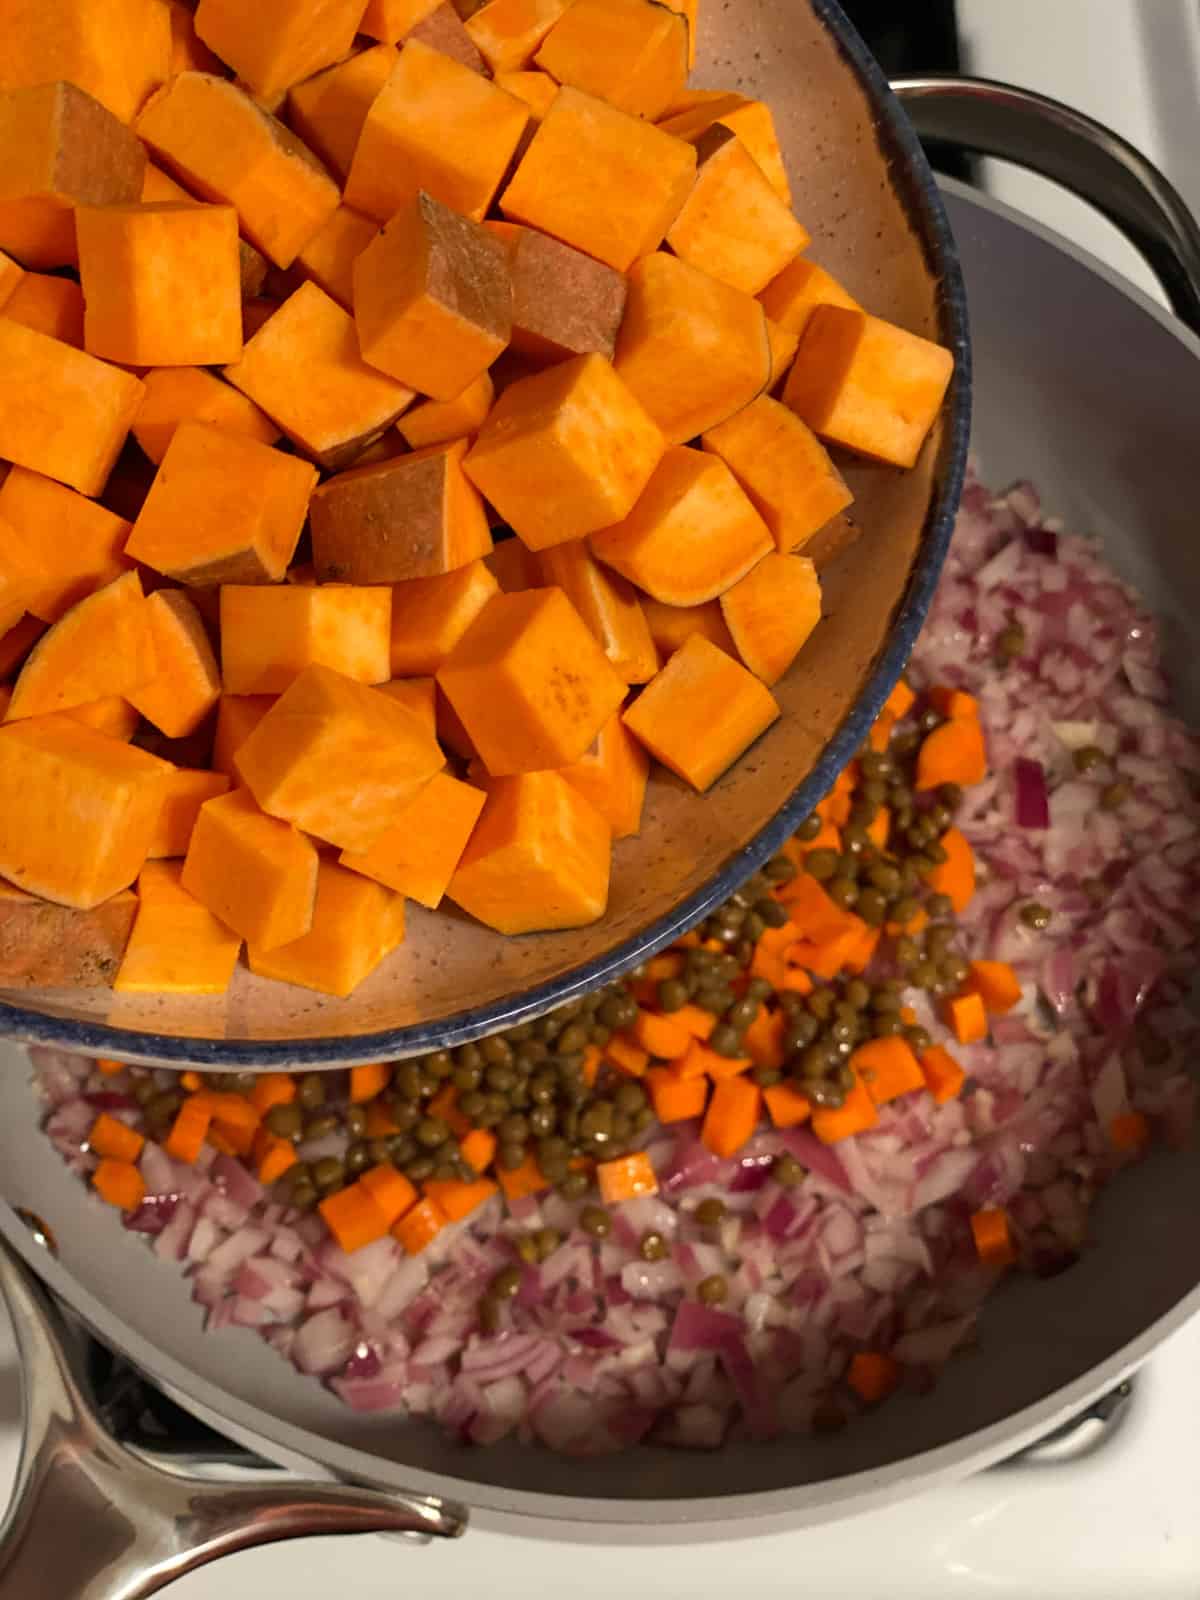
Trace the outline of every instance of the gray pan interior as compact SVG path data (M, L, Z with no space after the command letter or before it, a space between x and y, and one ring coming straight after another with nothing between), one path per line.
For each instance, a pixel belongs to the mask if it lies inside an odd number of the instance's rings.
M183 1278L160 1264L71 1178L38 1135L21 1052L9 1044L0 1049L0 1153L7 1201L32 1208L51 1224L61 1244L61 1264L36 1262L53 1289L192 1409L284 1460L304 1459L357 1479L453 1497L514 1531L641 1539L702 1536L735 1523L748 1532L782 1520L793 1526L834 1519L987 1465L1049 1429L1128 1372L1200 1303L1200 1156L1159 1154L1120 1181L1101 1201L1096 1244L1075 1270L1049 1282L1013 1281L987 1310L980 1347L955 1361L929 1398L901 1397L838 1436L738 1447L713 1455L643 1451L595 1462L569 1462L512 1444L470 1453L428 1426L351 1414L314 1382L301 1379L249 1331L205 1335ZM1001 207L949 184L947 197L970 293L979 385L975 439L984 472L995 482L1030 475L1072 526L1098 533L1115 561L1168 620L1169 659L1183 709L1198 712L1200 569L1195 557L1196 506L1200 501L1200 344L1092 261ZM0 1207L0 1228L32 1261L38 1254L10 1212Z

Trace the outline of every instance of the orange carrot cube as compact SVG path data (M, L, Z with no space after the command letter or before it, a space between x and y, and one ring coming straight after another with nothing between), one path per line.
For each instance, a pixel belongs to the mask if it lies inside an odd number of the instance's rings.
M762 1091L746 1077L732 1076L722 1080L714 1086L701 1129L701 1140L708 1149L723 1159L734 1155L750 1138L758 1122L762 1100Z

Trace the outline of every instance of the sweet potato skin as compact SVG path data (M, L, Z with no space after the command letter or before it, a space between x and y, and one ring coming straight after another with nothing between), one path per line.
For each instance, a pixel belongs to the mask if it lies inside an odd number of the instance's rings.
M121 891L90 911L77 910L40 899L7 884L0 884L0 984L13 988L98 988L110 985L120 965L137 910L137 897L131 890Z

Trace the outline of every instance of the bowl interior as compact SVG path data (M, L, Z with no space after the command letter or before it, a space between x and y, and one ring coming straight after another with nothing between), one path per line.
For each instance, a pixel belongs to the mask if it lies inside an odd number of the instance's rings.
M795 827L855 748L915 636L949 529L965 447L965 365L962 361L945 417L912 472L845 462L863 535L825 574L825 617L788 676L775 688L784 715L745 757L703 797L660 769L651 780L641 835L616 846L609 913L591 928L510 938L494 934L448 906L434 914L410 904L407 942L349 998L340 1001L238 971L227 997L113 996L108 990L0 991L0 1026L12 1034L130 1058L267 1066L282 1061L327 1065L404 1054L472 1037L547 1007L616 974L720 900ZM732 88L767 100L774 113L793 186L796 213L813 234L812 256L835 273L870 311L963 351L961 298L932 181L908 129L836 7L818 0L780 6L777 0L737 0L736 6L702 8L699 86Z

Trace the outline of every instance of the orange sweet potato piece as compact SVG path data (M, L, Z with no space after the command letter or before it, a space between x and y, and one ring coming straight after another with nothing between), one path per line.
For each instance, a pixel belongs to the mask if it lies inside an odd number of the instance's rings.
M191 70L222 73L222 63L197 36L193 7L184 0L166 0L170 15L171 41L170 69L172 73Z
M498 582L480 559L445 574L398 583L393 590L391 637L391 672L398 677L434 675L474 620L499 590Z
M607 905L611 844L610 826L580 793L557 772L543 770L500 779L490 786L481 817L448 887L449 898L486 925L507 934L576 927L597 920Z
M465 20L466 30L493 74L511 73L526 67L547 35L571 4L573 0L489 0Z
M832 274L811 260L799 257L788 264L763 288L758 297L768 316L788 331L798 336L802 335L813 312L818 305L831 305L857 311L862 309Z
M826 304L816 307L808 321L784 390L783 401L822 438L870 457L903 467L912 467L939 411L953 371L953 357L947 349L864 312Z
M5 303L0 314L76 348L82 348L84 343L84 310L82 290L73 280L50 275L27 272Z
M366 9L359 23L359 33L394 44L403 39L438 7L440 0L369 0Z
M11 523L0 517L0 628L6 633L20 621L40 589L46 584L47 574L34 552L27 549L21 534Z
M433 676L410 678L395 678L377 686L380 692L389 695L411 711L432 736L437 737L436 714L436 684Z
M639 599L629 582L597 561L585 540L578 540L553 546L534 557L542 584L559 587L575 607L618 674L627 684L648 682L657 669L657 654Z
M525 102L529 108L531 121L526 130L526 138L531 139L536 127L544 119L557 95L559 87L555 80L547 73L537 69L529 70L500 71L495 74L496 85Z
M340 198L337 186L305 145L233 83L205 73L183 71L153 96L137 119L137 132L161 162L200 198L234 206L246 237L278 267L286 268L337 207Z
M784 379L794 357L799 343L799 335L791 333L768 316L766 320L768 337L771 353L771 369L770 386L772 390Z
M152 679L157 669L149 614L137 573L129 571L69 609L36 644L19 674L5 719L9 721L68 710L109 695L125 696Z
M237 789L206 802L199 810L180 879L183 887L234 931L263 950L287 944L302 937L311 928L317 884L318 855L314 845L294 827L262 813L246 790Z
M400 419L396 426L409 447L414 450L467 438L477 432L491 409L494 399L494 386L490 373L485 373L450 401L427 400L415 406Z
M74 208L69 202L38 195L13 199L0 199L0 247L29 269L49 269L60 266L74 265L77 259Z
M294 942L264 948L250 940L246 958L254 973L340 997L348 996L403 941L405 932L404 899L386 888L325 859L319 867L311 930Z
M148 861L137 879L138 914L113 987L117 993L164 992L194 994L217 994L226 992L240 953L241 939L180 885L181 865L174 862Z
M103 488L142 399L145 388L137 378L46 335L0 316L0 457L58 480L86 495L98 495ZM62 417L70 416L70 427L62 426ZM38 405L29 404L32 395L38 396Z
M720 598L721 609L742 660L768 686L783 676L821 618L821 587L812 563L803 556L782 555L772 551Z
M485 559L485 563L496 578L502 591L506 593L515 593L542 585L536 555L517 537L508 537L498 543Z
M661 116L685 88L688 69L688 25L682 14L649 0L575 0L550 30L533 60L558 81L601 99L621 110L653 121Z
M674 606L700 605L717 597L746 574L773 546L771 532L726 465L716 458L686 446L669 447L635 506L624 520L590 536L592 552L655 599Z
M353 270L355 261L376 237L379 230L376 223L346 206L339 206L320 230L300 251L293 269L313 282L347 311L353 308Z
M498 189L528 119L528 107L475 72L417 39L410 39L366 115L345 187L345 203L382 222L412 203L421 191L466 216L481 219Z
M235 695L223 694L219 703L212 758L213 769L236 782L241 780L235 765L235 756L241 745L262 719L275 701L274 695Z
M72 707L63 713L111 738L129 741L137 730L141 720L139 713L122 696L112 695Z
M697 161L693 147L652 125L578 89L566 87L556 96L500 198L501 208L507 218L539 229L624 273L640 257L658 248L693 185Z
M18 89L63 80L92 96L119 121L129 123L149 93L167 78L171 69L171 24L167 9L156 0L109 0L101 7L88 0L5 0L0 7L0 31L6 42L0 69L0 89Z
M820 573L858 540L862 532L862 526L848 512L841 512L834 517L805 543L804 553Z
M664 252L655 252L636 262L630 271L626 312L617 341L616 369L671 443L681 444L711 429L747 405L766 388L771 376L771 351L763 308L753 297Z
M624 714L626 726L657 759L700 791L705 791L779 715L779 707L768 689L742 665L697 633L690 636Z
M125 549L128 555L180 582L196 585L275 582L284 575L300 534L318 472L311 465L250 438L207 423L187 421L178 425Z
M486 64L466 29L454 5L447 0L442 2L410 30L406 42L420 42L483 77L487 76Z
M161 807L147 853L149 859L184 857L200 807L207 801L230 790L230 779L223 772L198 769L176 768L164 780Z
M307 666L322 665L364 684L382 683L389 678L391 591L385 587L324 586L226 586L221 589L222 674L225 691L235 695L281 694Z
M711 601L701 605L680 607L664 604L647 596L641 602L661 666L692 634L699 634L736 659L737 653L718 601Z
M19 887L63 905L89 910L130 885L142 867L157 820L167 762L98 733L66 715L27 718L0 728L0 873Z
M577 789L610 824L614 840L631 836L639 832L650 763L641 747L627 730L619 714L614 714L601 730L592 745L579 760L560 769L561 775Z
M486 793L439 771L419 793L396 811L387 830L366 850L343 850L339 858L341 864L433 909L440 903L484 806Z
M579 759L623 700L626 687L562 591L551 588L494 597L468 629L437 673L437 684L450 700L492 777L564 766Z
M565 359L574 355L596 352L611 360L627 294L624 275L540 231L510 223L491 223L486 225L506 246L512 289L512 349L538 363Z
M31 615L26 615L0 637L0 677L7 677L17 669L46 629L46 624Z
M292 87L287 95L286 120L297 136L343 181L347 176L366 115L397 62L396 52L388 42L359 52Z
M367 849L389 828L396 811L414 798L445 762L439 744L419 718L400 702L323 666L313 665L298 675L236 752L238 772L262 810L342 849Z
M148 618L155 661L154 677L126 691L127 697L136 710L169 738L181 738L195 731L220 698L220 674L202 619L193 602L181 590L159 590L147 597L143 605Z
M685 92L658 124L666 131L690 142L696 142L714 126L724 127L738 137L754 159L786 206L792 205L790 186L771 110L763 101L749 99L735 92L701 90ZM693 25L692 40L694 48L695 37Z
M160 464L179 425L186 421L209 423L226 433L240 434L265 445L271 445L280 437L280 429L252 401L212 374L195 367L170 367L148 371L144 376L145 394L132 426L133 436L151 461Z
M326 0L315 8L309 0L262 0L250 7L241 0L200 0L195 13L195 28L199 38L253 90L256 97L265 102L275 99L292 86L349 54L363 7L360 0Z
M530 549L538 550L590 534L627 516L650 478L665 449L661 433L608 361L598 354L577 357L510 385L494 407L465 460L466 473Z
M28 894L8 884L0 883L0 983L7 987L96 988L111 985L126 947L137 909L137 897L129 890L120 891L90 910L74 910Z
M24 269L12 258L0 251L0 308L6 306L11 300L25 275Z

